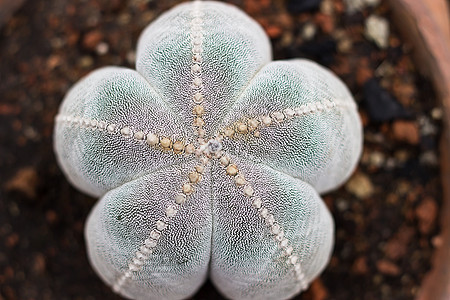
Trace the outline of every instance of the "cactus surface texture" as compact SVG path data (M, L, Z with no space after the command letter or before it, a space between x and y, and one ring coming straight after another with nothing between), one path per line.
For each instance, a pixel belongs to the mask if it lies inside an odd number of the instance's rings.
M136 70L116 67L105 67L91 73L77 83L67 94L56 117L55 148L60 166L73 185L90 195L100 198L88 218L85 230L89 259L98 275L120 295L135 299L181 299L193 295L209 276L222 295L234 299L274 299L289 298L302 291L325 267L332 251L334 227L331 215L318 194L338 187L347 179L356 165L361 151L362 129L354 100L345 85L331 73L313 62L298 59L272 62L269 40L260 26L232 5L206 1L181 4L161 16L145 29L138 42Z

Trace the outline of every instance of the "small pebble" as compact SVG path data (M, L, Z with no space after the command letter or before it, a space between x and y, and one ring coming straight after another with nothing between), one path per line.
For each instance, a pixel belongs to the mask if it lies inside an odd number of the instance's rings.
M400 142L405 142L413 145L417 145L419 142L420 138L419 133L419 129L416 122L412 121L408 121L398 120L400 121L395 121L392 125L392 131L394 139Z
M371 15L366 19L365 28L365 34L367 38L375 43L379 47L382 49L387 49L389 42L389 24L387 20L381 17L375 15Z
M334 13L334 4L332 0L322 0L321 4L320 5L320 12L327 15L333 15Z
M319 9L319 8L321 4L322 0L304 0L300 1L296 0L289 0L287 3L287 7L290 12L297 13L306 12Z
M336 198L336 206L338 210L342 212L342 211L346 211L349 207L349 203L348 203L347 199L342 198L338 198L337 200Z
M86 34L83 39L82 43L85 48L90 50L94 50L99 43L100 43L103 38L103 35L101 31L97 30L94 30L87 33Z
M87 56L83 56L79 59L78 63L80 67L85 69L90 68L93 64L94 61L92 57L85 55Z
M133 65L135 64L136 60L136 52L132 50L131 50L127 52L126 56L126 60L128 64Z
M7 191L15 191L20 193L24 195L30 199L34 198L36 195L38 185L40 178L35 168L31 167L25 167L18 170L11 179L10 179L3 185Z
M354 13L357 11L361 11L367 7L375 7L379 5L381 1L382 0L344 0L345 5L346 9L346 12L350 14Z
M369 270L369 268L367 264L367 258L363 256L359 257L354 261L354 262L351 270L357 274L367 274Z
M431 135L435 135L438 133L438 129L431 121L428 117L424 116L423 116L418 119L419 120L420 130L420 135L423 136Z
M420 163L427 166L433 167L437 167L439 164L439 160L435 152L433 151L425 151L420 157Z
M315 24L311 22L308 22L303 26L302 31L302 38L307 41L310 40L312 40L316 34L317 30L317 28Z
M433 108L431 112L431 115L434 120L441 120L443 116L443 110L439 107L435 107L437 108Z
M432 197L426 196L419 204L416 209L415 213L419 223L419 231L423 234L429 234L434 228L437 220L438 210L439 208L436 201Z
M349 38L346 37L338 41L337 46L338 51L341 53L348 53L352 50L353 44L352 40Z
M399 275L401 272L400 268L397 265L390 261L385 259L380 259L382 260L377 261L376 266L379 272L386 275L395 276Z
M377 122L384 122L389 121L394 119L405 118L410 117L410 113L404 109L402 105L388 93L385 89L381 87L379 83L375 78L371 78L364 83L363 88L364 96L363 100L367 111L371 120Z
M357 172L351 177L345 186L347 191L353 194L358 197L358 198L363 199L370 197L374 192L374 188L370 179L368 176L360 172Z
M373 151L375 152L370 153L369 158L369 165L379 168L383 166L385 162L386 159L384 154L382 152L378 151Z
M96 51L98 55L104 55L108 53L109 49L109 45L107 43L103 42L99 43L96 47Z

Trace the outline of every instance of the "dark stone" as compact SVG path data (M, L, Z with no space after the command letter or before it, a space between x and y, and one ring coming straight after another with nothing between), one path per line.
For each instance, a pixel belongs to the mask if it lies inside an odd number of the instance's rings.
M309 11L313 11L318 9L322 1L323 0L289 0L287 4L287 7L290 12L295 13L299 13Z
M425 135L427 136L421 136L420 144L421 146L421 150L424 151L429 151L438 148L438 141L437 141L435 136L429 135Z
M397 178L403 178L408 180L412 182L419 182L420 184L424 184L428 182L432 175L433 170L421 164L419 159L413 158L403 163L402 165L395 169L394 175Z
M395 99L383 88L379 84L375 78L371 78L365 83L363 87L364 99L364 104L371 121L378 122L384 122L393 120L398 119L409 119L414 116L408 111Z
M329 38L323 38L325 39L315 40L302 44L298 49L301 55L316 61L325 66L329 67L334 61L334 55L336 52L336 43L333 39Z

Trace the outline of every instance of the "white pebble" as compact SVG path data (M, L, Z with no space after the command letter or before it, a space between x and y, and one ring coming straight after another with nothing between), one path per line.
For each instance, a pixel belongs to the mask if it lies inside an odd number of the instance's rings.
M387 20L381 17L375 15L371 15L366 19L365 28L365 34L368 39L373 41L376 45L382 49L386 49L388 46L389 40L388 42L389 34L389 24Z

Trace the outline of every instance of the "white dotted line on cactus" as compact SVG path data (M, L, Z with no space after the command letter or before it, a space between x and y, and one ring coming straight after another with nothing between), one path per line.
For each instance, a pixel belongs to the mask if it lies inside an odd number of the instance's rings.
M162 218L155 222L154 228L150 233L148 238L143 243L136 252L134 256L128 264L127 268L116 280L113 285L113 290L118 294L126 281L132 278L133 272L137 272L141 270L146 262L157 246L161 236L168 227L170 222L186 202L189 196L195 192L194 186L200 182L205 171L206 166L209 160L207 159L201 159L199 164L195 166L194 171L190 172L187 177L187 181L182 185L181 190L175 197L173 202L168 205L165 210L165 217Z
M251 134L256 137L260 137L261 133L260 132L261 128L270 126L274 124L279 124L297 117L299 117L328 110L329 109L338 107L343 108L349 107L354 108L355 106L354 102L342 101L336 101L334 102L326 100L321 102L307 103L295 108L287 108L281 111L275 111L266 115L263 115L236 122L219 132L226 138L230 138L237 134L245 135L246 134Z
M192 57L191 73L192 75L192 82L191 86L193 91L192 99L194 103L193 112L194 116L193 123L198 139L199 144L203 144L206 133L203 127L205 123L202 117L205 113L205 109L203 105L205 98L203 91L202 66L203 58L203 21L202 16L204 15L200 8L200 1L195 1L194 8L191 14L192 18L193 18L190 23L191 27Z
M299 283L302 290L306 290L308 286L308 283L302 270L301 263L297 255L293 254L294 250L289 240L285 237L283 229L278 222L276 222L275 218L264 205L262 199L256 194L254 189L244 176L239 170L236 164L232 163L231 158L227 155L223 154L219 159L220 164L224 167L227 175L233 178L234 182L237 187L241 188L244 195L251 200L251 206L256 209L259 215L264 221L278 246L283 252L283 254L287 257L286 261L287 265L293 267L296 279Z
M129 126L125 126L121 127L116 124L98 120L74 116L57 115L56 120L58 122L62 122L81 127L86 128L103 131L113 134L119 134L125 138L132 138L137 141L145 143L150 146L155 148L159 148L165 151L171 151L176 154L193 154L195 151L195 146L191 143L186 143L180 140L174 140L169 137L161 136L151 132L146 132L138 130L134 130Z

